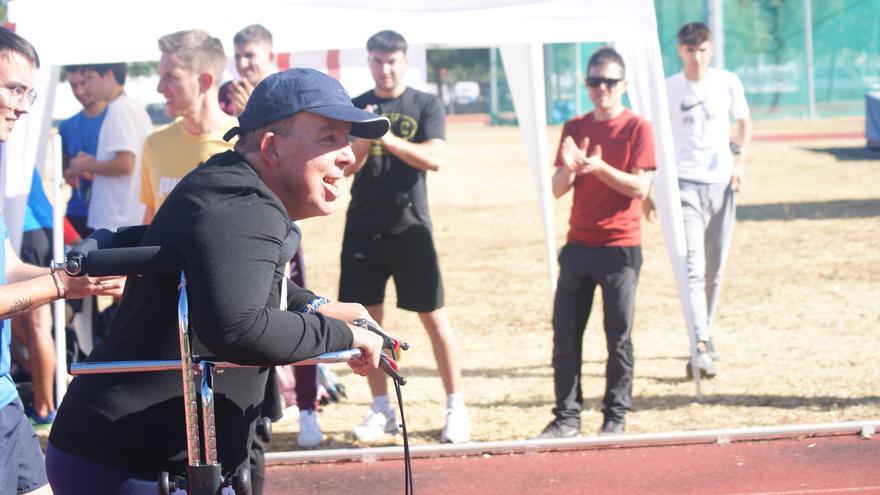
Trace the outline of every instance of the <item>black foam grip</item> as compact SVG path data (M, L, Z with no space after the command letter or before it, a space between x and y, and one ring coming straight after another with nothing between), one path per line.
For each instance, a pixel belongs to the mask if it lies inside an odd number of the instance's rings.
M113 246L107 246L107 247L120 248L134 247L139 246L149 226L147 225L141 225L137 226L121 227L117 230Z
M78 244L73 246L69 252L67 257L82 257L87 256L92 250L110 248L114 247L116 234L106 229L98 229L84 239Z
M116 248L102 249L90 253L83 260L83 273L92 276L129 275L179 274L181 267L179 256L171 249L158 246L146 246L144 247Z

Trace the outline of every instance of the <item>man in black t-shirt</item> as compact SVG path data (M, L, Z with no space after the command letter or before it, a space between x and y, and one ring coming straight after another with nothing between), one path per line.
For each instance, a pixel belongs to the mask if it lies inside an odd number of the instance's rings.
M355 163L345 168L345 175L355 174L342 249L339 300L362 303L377 322L382 323L385 287L389 276L394 278L400 308L417 312L429 336L447 397L444 427L440 438L444 442L464 442L470 439L470 422L461 393L461 376L453 331L445 312L442 282L436 251L433 243L426 191L426 172L439 170L445 145L445 114L438 97L407 87L403 80L407 64L407 43L401 35L392 31L380 31L367 41L368 61L376 88L353 99L355 106L383 115L391 121L391 131L377 140L358 139L352 144L356 157ZM386 377L380 373L371 373L368 377L373 397L371 410L354 430L355 437L363 441L370 441L398 431L395 411L389 402Z

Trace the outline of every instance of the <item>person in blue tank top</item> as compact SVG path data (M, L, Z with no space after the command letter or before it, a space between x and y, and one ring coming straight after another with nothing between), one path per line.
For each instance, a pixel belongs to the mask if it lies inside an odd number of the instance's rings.
M33 494L52 494L46 477L44 460L36 434L27 418L10 373L11 361L11 331L10 318L60 298L79 298L92 294L120 295L124 281L120 277L98 278L73 278L64 273L23 263L16 254L9 240L6 225L0 212L0 267L6 268L0 272L0 376L0 493ZM38 54L27 40L4 28L0 28L0 144L8 140L17 120L29 111L37 94L33 89L39 62Z

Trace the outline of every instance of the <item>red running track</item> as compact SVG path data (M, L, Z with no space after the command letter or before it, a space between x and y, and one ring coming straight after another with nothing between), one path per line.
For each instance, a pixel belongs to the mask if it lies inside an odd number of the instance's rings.
M554 494L731 494L753 495L880 494L880 439L865 439L850 435L711 444L614 448L522 454L413 459L414 491L420 495L451 494ZM357 462L270 466L267 471L266 495L329 495L333 494L386 495L403 493L403 460L383 460L370 463Z

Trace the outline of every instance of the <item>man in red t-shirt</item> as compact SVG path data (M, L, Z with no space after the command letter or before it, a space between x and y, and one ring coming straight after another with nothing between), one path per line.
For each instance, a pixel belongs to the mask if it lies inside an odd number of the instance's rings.
M595 288L599 284L603 294L604 325L608 354L601 434L623 433L625 424L625 415L630 410L634 360L631 337L637 281L641 262L641 201L650 191L652 171L655 167L654 143L650 124L624 107L621 101L627 87L623 58L613 49L605 46L594 53L588 63L587 91L594 106L593 111L564 123L552 183L554 195L559 198L573 188L574 195L567 243L559 254L560 271L553 311L554 342L553 359L556 405L553 411L555 416L538 438L572 437L580 434L580 416L583 404L580 377L583 335L592 306Z

